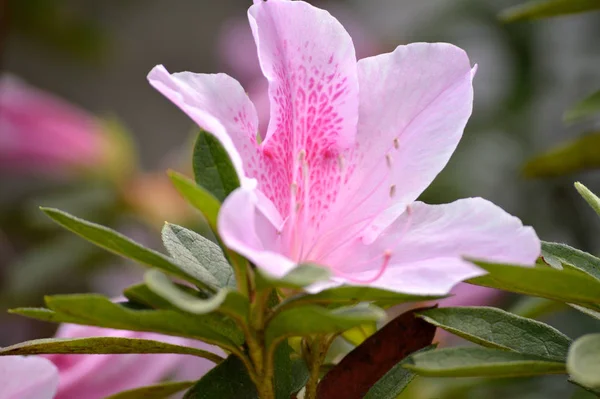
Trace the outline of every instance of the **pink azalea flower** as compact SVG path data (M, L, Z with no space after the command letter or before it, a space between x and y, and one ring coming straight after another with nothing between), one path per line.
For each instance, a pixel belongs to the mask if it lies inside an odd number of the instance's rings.
M103 154L103 143L98 124L92 116L60 99L32 87L10 75L2 75L0 79L0 169L6 169L12 172L31 172L53 174L61 174L79 168L88 168L99 163Z
M57 366L60 378L56 399L100 399L118 392L154 384L183 372L182 367L194 367L192 376L189 371L185 376L194 379L199 378L215 365L206 359L189 359L193 356L172 354L126 354L104 355L72 355L54 354L44 356ZM172 337L151 333L107 329L95 327L67 324L62 324L55 336L63 338L90 337L97 336L136 338L154 340L180 345L201 347L207 350L216 351L215 347L200 342L178 337Z
M49 399L53 398L57 388L58 382L58 372L56 367L48 360L40 357L34 356L25 357L21 356L9 356L5 357L0 357L0 399Z
M263 143L256 142L257 111L238 82L225 74L168 73L164 66L156 66L149 74L150 83L191 117L199 126L215 135L229 153L242 185L226 199L219 214L219 233L227 246L250 259L259 269L275 277L283 276L301 262L315 262L331 269L331 281L310 287L310 292L343 284L365 284L395 291L419 294L444 294L461 281L484 273L462 256L527 265L533 264L540 252L540 243L532 228L523 226L521 221L482 198L463 199L446 205L429 205L415 201L446 164L457 146L472 109L474 71L464 51L452 45L419 43L398 47L395 51L357 61L351 37L331 14L302 1L256 0L248 13L263 73L269 82L270 121Z

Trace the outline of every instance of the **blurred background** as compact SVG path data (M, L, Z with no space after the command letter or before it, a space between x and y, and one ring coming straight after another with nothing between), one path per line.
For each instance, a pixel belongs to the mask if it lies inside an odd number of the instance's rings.
M196 131L190 120L147 84L146 75L155 64L164 64L170 71L227 72L241 82L261 111L262 129L268 114L264 79L260 73L245 13L251 0L134 0L112 1L74 0L0 0L0 337L0 346L51 335L56 327L5 314L9 307L41 304L43 294L93 291L115 296L141 277L141 270L94 247L53 225L38 209L40 205L60 208L76 215L112 227L142 243L160 248L160 230L165 220L202 230L202 220L175 194L164 172L170 168L189 173L190 147ZM520 2L513 0L376 0L316 1L310 2L328 10L342 22L353 37L359 58L393 50L397 45L420 41L447 41L464 48L479 68L475 81L475 109L460 145L448 166L422 198L428 203L442 203L469 196L486 197L535 228L542 240L563 242L592 253L600 253L599 223L571 185L580 180L596 193L600 192L600 142L593 133L600 132L599 118L563 118L566 109L600 88L600 12L507 24L497 18L501 11ZM427 398L506 398L564 398L573 390L558 377L491 382L422 380L402 397ZM574 337L595 328L592 319L564 310L544 319ZM491 296L487 299L511 307L516 298ZM571 141L558 157L542 155Z

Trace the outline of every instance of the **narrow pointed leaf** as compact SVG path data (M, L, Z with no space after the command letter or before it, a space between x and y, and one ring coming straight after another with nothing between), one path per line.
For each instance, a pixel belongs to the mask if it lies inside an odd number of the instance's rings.
M579 338L573 344L569 352L567 363L567 369L572 379L579 384L587 388L594 390L600 390L600 333L589 334Z
M179 336L197 339L226 348L244 343L243 336L230 319L225 319L221 316L211 314L194 316L170 310L151 310L147 309L135 310L113 302L103 296L95 294L83 294L81 295L61 295L46 297L46 303L50 310L32 309L14 309L14 313L47 321L58 322L64 322L108 328L161 333L168 335Z
M467 281L472 284L493 288L570 303L579 304L583 306L592 306L589 304L600 304L600 281L588 275L572 270L558 270L547 267L523 267L511 265L496 264L474 261L477 265L488 272L488 274Z
M241 360L235 356L230 355L227 359L215 367L206 374L185 394L183 399L258 399L256 388L249 376L247 370Z
M542 242L542 249L544 254L548 254L559 261L564 264L570 265L600 280L600 259L590 254L561 243L556 243Z
M578 138L560 145L534 157L525 164L522 171L524 176L528 178L547 178L563 176L586 170L594 170L600 168L600 132L590 132Z
M488 347L509 350L520 353L534 355L551 360L565 361L571 340L566 336L556 329L546 324L512 314L500 309L489 307L457 307L455 308L441 308L428 310L418 313L423 319L434 325L477 344Z
M193 157L193 167L196 182L217 198L221 202L234 190L240 186L240 182L235 169L226 151L218 140L212 135L204 131L200 131L195 143Z
M518 5L508 9L501 13L500 18L506 22L512 22L524 20L554 17L578 13L600 10L600 3L596 0L530 0L522 5Z
M169 171L168 175L179 194L186 199L188 203L201 212L206 219L213 232L217 232L217 218L220 208L220 204L219 200L206 190L185 176L173 171Z
M365 323L377 321L385 317L385 312L379 308L372 306L362 306L338 308L331 310L315 305L305 305L291 308L280 312L273 317L269 323L266 330L266 336L267 346L284 338L295 336L305 336L317 334L337 333Z
M166 223L162 231L162 238L165 246L172 257L180 264L190 265L187 268L199 269L207 272L202 275L207 274L211 276L213 284L219 288L236 286L235 277L233 271L221 249L218 245L196 233L183 227L177 225Z
M164 274L156 270L150 270L145 275L145 281L148 288L158 295L162 297L177 308L190 313L197 314L207 314L214 311L218 311L238 319L247 320L249 309L249 303L247 299L237 291L228 288L224 288L220 290L214 295L206 299L202 299L188 293L177 286Z
M570 306L583 313L587 315L596 319L600 320L600 307L596 310L578 305L574 304L569 304Z
M579 182L576 182L574 185L579 193L596 213L600 216L600 199L593 193L589 189Z
M317 392L317 399L341 398L350 399L360 399L364 397L372 386L389 372L396 364L409 355L430 345L435 335L435 327L414 316L416 310L412 310L395 318L344 357L339 363L328 372L318 385Z
M309 373L305 361L299 355L294 352L285 339L278 346L274 352L274 375L275 395L276 399L289 399L294 394L301 390L306 384L309 377Z
M459 347L455 348L447 348L411 355L404 367L421 375L435 377L514 377L550 374L562 374L566 372L566 366L564 362L550 361L536 356L523 354L496 349L476 347Z
M33 340L2 348L0 348L0 355L4 356L9 355L66 354L121 354L134 353L138 354L147 353L161 353L184 354L202 357L217 363L223 360L219 356L207 351L195 348L171 344L159 341L119 337L88 337L84 338L54 338Z
M124 391L106 398L104 399L164 399L169 398L174 394L189 388L196 383L193 381L176 381L172 382L165 382L150 386Z
M115 231L106 227L80 219L59 210L47 208L41 208L47 215L59 224L89 241L111 252L136 261L144 265L157 268L176 277L184 279L200 286L209 287L202 279L205 275L198 271L178 264L174 261L161 253L151 250Z
M567 305L563 303L551 300L545 298L529 297L524 296L513 306L509 310L509 312L519 316L531 319L538 319L544 316L564 309Z
M600 113L600 90L599 90L585 98L566 111L563 118L566 123L571 123L587 117L592 115ZM600 9L600 6L597 8Z

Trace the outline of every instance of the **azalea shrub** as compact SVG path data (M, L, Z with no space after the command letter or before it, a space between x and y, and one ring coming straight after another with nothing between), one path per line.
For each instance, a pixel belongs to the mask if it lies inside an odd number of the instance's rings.
M399 46L393 52L357 60L352 39L340 23L327 12L302 1L256 1L247 12L263 75L268 79L269 125L260 133L257 110L240 84L225 74L170 73L160 64L148 74L149 83L191 118L199 127L193 151L193 179L171 170L168 175L177 191L196 209L211 229L199 232L167 221L161 232L166 253L153 250L115 231L52 207L41 210L56 223L98 246L149 268L142 281L126 289L118 299L95 294L45 296L46 308L16 308L12 313L44 321L62 324L55 338L32 340L0 349L0 372L7 377L0 390L4 398L165 398L180 392L185 399L397 398L416 377L517 377L559 374L591 395L600 395L600 332L573 340L557 329L535 319L538 314L557 306L568 306L600 321L600 258L566 245L540 241L534 230L486 199L469 198L442 205L429 205L417 200L450 159L473 110L473 81L477 70L463 50L447 43L417 43ZM474 295L494 289L523 295L521 306L510 311L492 307L459 307L449 298L455 287ZM579 182L575 188L600 216L600 199ZM435 332L439 329L468 341L470 345L452 346Z

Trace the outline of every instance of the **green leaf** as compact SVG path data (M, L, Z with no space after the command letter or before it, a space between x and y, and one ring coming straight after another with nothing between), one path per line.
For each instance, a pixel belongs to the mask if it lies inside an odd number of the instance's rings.
M383 377L374 384L364 397L364 399L397 399L398 397L412 381L416 375L415 373L403 367L403 365L407 363L407 358L405 358L388 371ZM433 345L416 352L418 353L430 350L436 347Z
M442 298L445 296L423 296L400 293L366 286L341 286L339 287L327 289L315 294L300 294L289 298L282 302L282 306L295 305L299 303L321 303L325 304L334 303L345 303L374 302L379 305L384 305L397 304L409 302L419 302L433 300Z
M535 356L495 349L476 347L459 347L455 348L447 348L411 355L404 367L421 375L435 377L514 377L550 374L561 374L566 372L564 363L549 360Z
M258 395L254 384L250 378L247 370L241 360L234 355L230 355L227 359L212 369L206 374L184 395L184 399L258 399Z
M220 208L220 201L210 193L190 179L174 171L169 171L168 174L177 191L195 208L201 212L206 219L213 232L217 232L217 219Z
M523 173L526 178L541 178L558 177L567 175L586 170L592 170L600 168L600 132L590 132L576 139L560 145L534 157L527 162L523 168Z
M240 186L239 178L228 154L217 138L211 134L204 131L200 131L194 147L193 160L193 168L196 182L217 198L221 202L234 190Z
M145 275L145 282L149 289L166 300L179 309L194 314L207 314L214 311L218 311L246 322L248 317L249 309L249 303L246 297L237 291L228 288L224 288L208 299L201 299L181 289L175 284L165 275L159 271L155 270L150 270Z
M178 309L168 301L155 293L145 284L141 283L129 287L124 290L123 294L129 301L149 307L149 308L174 310ZM180 289L187 289L189 294L193 295L199 292L189 287L180 285Z
M469 280L469 283L492 288L555 300L563 302L580 304L587 307L591 304L600 303L600 281L588 275L572 270L558 270L546 267L523 267L511 265L496 264L474 261L479 267L489 272L489 274Z
M172 275L186 280L198 285L214 290L214 288L208 286L202 281L203 275L196 270L187 267L187 265L180 265L176 263L171 259L160 253L144 247L140 244L133 241L112 229L83 220L56 209L41 208L47 215L59 224L89 241L111 252L136 261L142 264L160 269Z
M600 307L598 307L598 310L591 309L589 308L574 304L569 304L570 306L583 313L589 316L597 319L600 320Z
M192 231L177 225L166 223L162 231L162 238L165 246L172 257L180 264L188 265L187 268L202 271L202 275L206 275L210 276L212 284L219 288L236 286L235 276L232 269L219 246L211 241Z
M600 113L600 90L593 93L584 99L577 103L571 108L564 113L563 120L567 123L571 123L594 114ZM598 8L600 9L600 5Z
M590 254L571 247L565 244L557 243L542 242L542 249L544 256L551 255L554 259L558 259L563 264L570 265L600 280L600 259Z
M361 325L353 328L342 333L342 337L347 341L353 345L358 346L371 336L377 332L377 326L375 322Z
M46 321L57 322L63 322L101 327L136 331L153 332L202 340L206 342L226 348L242 344L244 340L240 331L236 329L232 321L215 314L199 315L194 316L170 310L151 310L147 309L137 310L128 308L120 304L111 302L108 298L95 294L80 294L78 295L61 295L46 297L46 304L51 309L38 309L34 308L14 309L10 312Z
M305 361L299 355L294 352L285 339L277 347L274 353L274 377L275 395L276 399L289 399L294 394L301 390L306 384L309 377L309 373Z
M600 2L597 0L533 0L521 5L514 6L502 12L500 18L506 22L513 22L523 20L544 18L560 16L591 11L600 10Z
M488 347L514 351L519 353L533 355L552 360L565 361L571 340L559 331L549 325L512 314L500 309L489 307L457 307L455 308L441 308L428 310L420 312L420 316L430 323L472 342Z
M277 279L262 273L258 274L257 279L257 289L264 289L272 287L281 288L300 289L317 282L327 280L329 279L331 275L330 271L326 267L310 263L305 263L297 266L280 279Z
M600 199L593 193L589 189L579 182L576 182L574 185L579 193L596 213L600 216Z
M161 353L184 354L202 357L217 363L223 360L219 356L207 351L195 348L171 344L159 341L119 337L88 337L84 338L54 338L33 340L2 348L0 348L0 355L26 355L49 354L124 354Z
M537 319L548 314L565 309L566 304L548 299L535 297L523 297L509 309L510 312L519 316L531 319Z
M292 308L279 312L270 321L265 331L266 336L267 346L284 338L295 336L306 336L316 334L324 334L341 332L365 323L377 321L385 317L385 312L380 308L373 306L364 306L346 307L329 310L323 307L312 305L305 305Z
M584 335L576 340L570 348L567 360L567 370L573 380L585 387L594 390L600 390L600 333Z
M158 384L124 391L106 398L104 399L165 399L169 398L174 394L189 388L194 385L195 381L176 381L172 382L165 382Z

